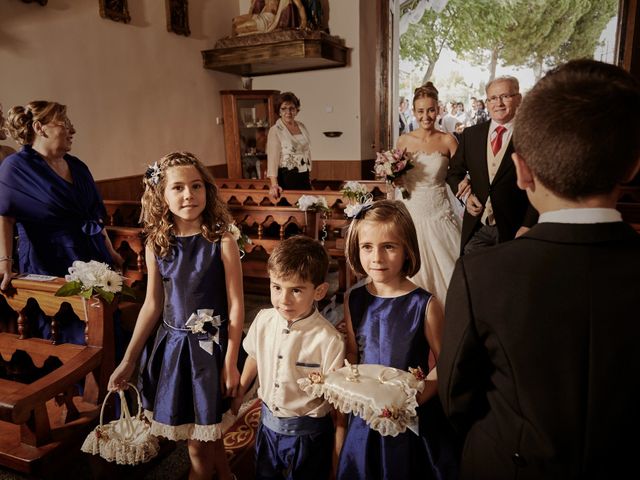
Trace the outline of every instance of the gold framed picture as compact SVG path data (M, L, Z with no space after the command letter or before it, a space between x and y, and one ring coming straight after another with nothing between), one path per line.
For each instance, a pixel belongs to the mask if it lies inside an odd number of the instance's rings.
M188 0L165 0L167 25L167 30L175 33L179 35L190 36L189 20L188 13Z
M129 23L131 19L128 9L127 0L99 0L100 10L100 17L119 22Z

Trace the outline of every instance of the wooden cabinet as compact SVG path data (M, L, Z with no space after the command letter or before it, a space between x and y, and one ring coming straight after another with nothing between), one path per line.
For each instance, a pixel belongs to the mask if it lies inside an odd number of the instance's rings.
M228 174L229 178L264 178L267 164L266 145L269 128L274 124L277 118L274 108L279 90L226 90L221 92L226 157Z

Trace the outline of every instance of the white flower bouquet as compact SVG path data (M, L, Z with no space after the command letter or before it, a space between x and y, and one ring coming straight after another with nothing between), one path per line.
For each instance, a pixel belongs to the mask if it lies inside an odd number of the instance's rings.
M396 149L378 153L374 166L374 172L376 177L384 179L388 184L393 185L394 180L407 173L414 165L411 155L406 152L406 149ZM406 188L400 187L402 197L406 199L410 197L410 194Z
M234 222L234 223L228 225L228 231L233 237L236 242L241 253L241 258L245 253L245 246L248 244L252 244L250 237L242 232L241 228Z
M302 195L299 199L297 203L300 210L305 211L310 211L329 212L330 210L327 202L326 197L322 196L306 195Z
M350 201L350 203L362 203L370 194L366 187L362 184L356 181L347 181L342 188L340 192L343 197Z
M69 274L65 276L66 283L56 291L55 296L66 296L79 295L87 299L97 295L109 303L112 302L116 294L120 293L136 299L135 291L123 283L123 277L118 273L110 269L108 265L104 263L91 260L91 262L75 261L69 269Z
M321 213L322 219L322 226L320 236L320 241L324 246L324 242L328 234L326 229L327 217L331 210L328 206L327 200L325 196L303 195L298 199L297 205L299 209L305 212L305 218L307 211L316 211Z

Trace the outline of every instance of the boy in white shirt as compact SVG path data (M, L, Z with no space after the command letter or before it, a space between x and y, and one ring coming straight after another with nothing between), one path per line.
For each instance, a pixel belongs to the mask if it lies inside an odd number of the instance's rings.
M299 387L296 381L317 370L325 374L344 365L345 348L343 336L319 313L314 303L326 295L328 284L325 280L329 259L323 245L308 237L298 236L282 241L271 254L268 263L272 308L259 311L243 343L248 355L242 374L239 393L233 402L233 410L237 411L247 390L257 375L260 383L258 394L263 403L261 419L256 438L256 479L297 478L325 480L329 476L332 463L334 428L330 413L332 408L326 401L309 397Z

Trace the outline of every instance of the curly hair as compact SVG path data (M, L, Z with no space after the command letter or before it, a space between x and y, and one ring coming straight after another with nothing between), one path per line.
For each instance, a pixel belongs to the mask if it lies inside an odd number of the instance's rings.
M25 106L14 106L8 111L7 126L10 134L15 141L21 145L32 145L36 134L32 124L37 121L44 124L66 117L67 106L54 102L39 100L31 102Z
M174 243L174 224L173 215L164 197L166 185L166 173L169 168L185 166L194 166L198 171L205 185L206 197L206 204L202 214L201 235L213 243L220 239L227 230L232 218L226 206L218 197L216 185L212 176L204 165L192 154L188 152L172 152L161 158L143 177L144 191L141 202L142 206L141 215L147 245L151 245L157 256L164 257L169 254ZM150 171L156 172L156 175L150 175Z

